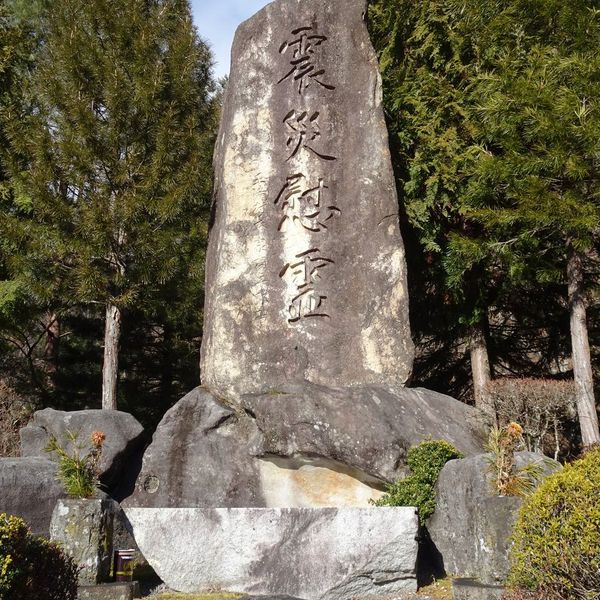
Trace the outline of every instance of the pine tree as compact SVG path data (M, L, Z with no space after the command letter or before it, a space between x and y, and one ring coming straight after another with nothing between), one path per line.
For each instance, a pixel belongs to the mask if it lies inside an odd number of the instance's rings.
M28 105L24 82L33 66L40 40L31 24L41 6L38 2L24 3L20 0L8 0L0 6L0 223L4 225L4 217L28 203L21 188L13 185L10 176L11 169L19 170L23 165L21 157L10 152L10 139L19 128L19 115L26 111ZM40 320L44 308L28 300L24 279L18 271L12 271L10 265L16 246L7 235L0 235L0 345L2 360L1 382L9 388L20 387L24 379L36 389L38 395L45 396L47 391L47 381L42 369L38 368L40 352L47 328ZM18 365L25 366L25 377L23 371Z
M29 86L36 110L20 117L27 134L10 138L13 153L25 157L26 170L11 173L13 183L24 190L25 206L14 205L5 214L4 231L20 250L14 254L13 270L26 274L31 285L49 289L60 306L103 305L105 320L102 407L116 409L119 347L123 310L144 308L155 300L155 289L179 274L183 250L205 215L210 181L210 158L214 127L210 52L193 29L188 0L54 0L43 18L44 46Z

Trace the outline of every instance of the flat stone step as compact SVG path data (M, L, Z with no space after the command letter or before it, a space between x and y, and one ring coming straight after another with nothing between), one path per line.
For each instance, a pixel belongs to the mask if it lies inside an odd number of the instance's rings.
M138 582L118 582L96 585L87 585L78 587L78 600L132 600L135 598L141 598L140 588Z
M454 600L501 600L505 588L498 585L489 585L481 583L475 579L467 578L458 578L453 580L452 585Z

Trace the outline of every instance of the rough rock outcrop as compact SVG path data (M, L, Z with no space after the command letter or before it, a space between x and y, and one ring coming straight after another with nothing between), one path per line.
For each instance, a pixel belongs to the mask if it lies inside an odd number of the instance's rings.
M516 521L518 511L522 503L521 498L495 495L492 483L492 476L489 470L489 455L481 454L463 459L450 461L443 467L438 480L436 494L436 509L427 525L432 540L443 558L445 571L450 575L462 578L473 578L486 585L502 584L506 578L508 570L509 537ZM531 462L540 463L544 473L548 474L560 468L559 463L533 453L521 452L516 454L516 464L519 468Z
M385 482L390 482L405 475L405 456L409 447L429 437L447 439L468 455L481 452L474 409L446 396L420 389L412 390L401 388L395 393L376 386L342 389L306 384L259 396L244 396L240 405L226 405L202 388L196 388L181 400L165 415L145 453L135 492L125 503L130 506L154 507L273 507L368 506L369 499L378 497Z
M73 444L66 442L65 434L69 431L78 435L78 442L89 446L91 432L100 431L106 435L100 462L100 480L109 490L117 484L120 476L134 458L135 453L139 451L143 442L143 427L131 414L114 410L86 410L66 412L48 408L35 412L32 421L20 431L22 457L35 456L50 458L55 458L44 450L52 435L70 452Z
M411 373L414 352L409 325L405 259L398 219L398 207L382 105L382 93L377 61L365 23L367 0L281 0L268 5L238 28L232 50L232 63L215 155L215 221L209 237L204 331L201 363L202 383L218 395L234 398L243 393L261 392L306 380L332 387L365 384L402 385Z
M418 523L415 509L410 507L370 508L273 509L159 509L127 508L126 512L141 550L164 582L175 590L189 592L219 589L251 594L285 595L312 600L340 600L390 597L404 590L416 590L416 568Z
M0 458L0 511L23 518L29 526L34 534L48 536L52 512L57 501L66 496L64 488L56 479L57 465L46 458L36 457L27 458Z

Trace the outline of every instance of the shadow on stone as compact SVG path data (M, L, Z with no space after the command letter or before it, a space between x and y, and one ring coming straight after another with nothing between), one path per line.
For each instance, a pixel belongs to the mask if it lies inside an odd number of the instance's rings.
M417 566L417 583L419 588L432 584L435 581L446 577L446 573L444 567L443 557L432 540L426 527L421 525L417 539L418 543Z
M132 526L124 511L119 507L115 514L114 525L114 549L131 549L135 550L133 569L133 576L134 580L138 581L143 593L147 593L163 582L160 578L149 564L136 543L133 533Z
M138 477L142 469L143 455L150 440L144 439L133 452L126 464L117 484L111 494L113 499L120 503L133 494ZM144 438L150 437L145 435Z

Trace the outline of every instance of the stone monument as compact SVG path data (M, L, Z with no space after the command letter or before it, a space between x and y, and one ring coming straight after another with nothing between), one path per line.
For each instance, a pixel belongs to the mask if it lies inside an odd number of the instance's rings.
M369 501L381 495L384 485L407 474L405 458L409 447L429 437L447 439L469 456L482 451L473 408L430 390L404 388L410 377L414 353L409 324L405 258L399 227L398 208L382 106L381 77L365 23L367 0L276 0L240 26L236 34L215 157L216 182L207 263L205 322L201 356L202 386L191 391L165 415L145 453L135 492L123 505L141 549L155 567L183 589L202 591L211 576L234 591L307 595L312 599L363 597L415 588L417 521L413 509L369 509ZM176 582L172 561L181 548L164 537L170 527L195 531L184 551L198 558L197 576ZM343 531L375 531L369 523L377 523L377 537L338 547L339 556L330 556L327 543L340 516ZM224 553L228 562L211 567L206 538L218 534L239 550ZM302 570L287 568L293 554L308 573L319 573L324 561L332 570L308 584ZM394 556L403 532L402 564L382 566L381 557ZM271 546L262 545L256 524L266 522L273 533ZM284 575L269 571L272 562L286 566Z
M363 384L403 385L411 374L414 350L410 334L404 249L398 222L398 205L382 106L382 91L377 61L364 21L365 0L341 1L305 0L272 3L238 29L232 51L232 63L215 157L215 221L211 231L207 261L205 321L201 363L202 383L215 393L227 397L262 391L304 381L335 387Z
M365 21L367 0L277 0L238 27L232 50L232 62L215 153L215 194L207 260L206 305L201 360L202 387L191 392L166 414L144 456L143 467L130 505L142 507L254 507L367 506L386 483L404 476L407 448L428 437L448 439L467 455L481 451L471 407L429 390L404 388L411 373L414 353L409 324L405 259L398 217L398 207L382 105L381 79Z

